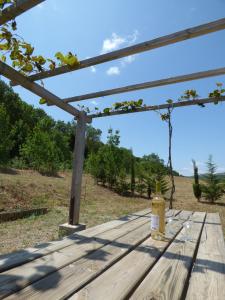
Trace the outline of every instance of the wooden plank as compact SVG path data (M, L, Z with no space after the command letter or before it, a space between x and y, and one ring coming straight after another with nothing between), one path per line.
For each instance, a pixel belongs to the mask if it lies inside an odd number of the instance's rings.
M32 300L41 298L46 299L64 299L86 284L127 254L132 249L150 236L150 222L147 222L138 228L117 239L110 244L92 253L70 265L65 267L60 270L49 275L40 280L17 293L12 295L7 299L28 299ZM170 217L171 212L165 213ZM175 215L179 213L179 211L174 211Z
M127 234L132 231L146 223L149 223L150 215L145 217L139 218L131 222L126 223L123 226L117 227L104 233L80 241L76 241L74 244L63 249L40 258L19 267L14 268L5 272L1 273L0 280L0 300L7 296L46 276L70 264L96 250L101 248L106 245L111 243L116 239L122 236Z
M185 228L181 231L173 242L168 248L152 269L144 279L130 298L131 299L157 299L172 300L182 299L182 296L185 285L188 278L188 275L191 269L195 252L197 248L198 241L204 221L205 217L205 213L197 212L193 214L193 219L194 223L191 227L189 234L193 241L184 241L183 238L185 234Z
M216 69L205 71L190 74L173 77L163 79L136 84L126 86L97 92L90 93L73 97L65 98L64 97L63 102L67 103L80 101L90 99L101 97L118 94L144 89L151 88L168 85L178 83L195 80L215 76L224 75L225 73L225 68L220 68Z
M30 80L34 81L58 75L77 70L89 67L121 58L143 52L158 48L179 42L189 39L204 35L210 33L225 29L225 18L217 20L213 22L207 23L180 31L167 35L147 41L134 45L118 50L80 61L80 65L72 69L71 67L65 66L59 67L54 70L50 70L29 76Z
M0 61L0 74L11 80L16 80L18 84L42 98L43 98L67 112L71 114L76 117L78 117L80 112L77 109L70 105L65 103L58 97L41 86L33 82L32 82L26 77L6 64ZM90 121L90 119L87 120Z
M225 100L225 96L221 96L220 98L206 98L194 100L189 100L180 102L176 102L172 104L167 104L169 103L164 104L149 106L145 106L131 110L121 110L115 111L108 113L101 113L87 115L91 118L96 118L112 116L125 114L142 112L153 111L157 111L166 109L171 108L176 108L190 106L202 104L206 104L218 102L224 102Z
M180 219L178 220L184 220L185 221L191 217L193 213L194 212L190 211L182 210L181 213L176 217Z
M85 299L96 299L100 300L102 299L113 300L126 299L132 289L147 272L168 246L170 242L169 240L163 241L154 241L151 237L142 243L126 256L101 275L96 279L72 296L70 299L74 299L78 300ZM169 226L173 229L173 232L166 236L172 240L182 227L182 224L185 220L183 214L183 219L175 218ZM166 225L166 233L168 230L168 225Z
M69 218L68 223L72 225L79 225L80 205L81 192L82 182L83 171L84 155L85 147L86 119L86 115L83 111L77 119L77 122L75 136L75 142L73 154L73 168L72 175L71 192L70 197Z
M11 20L20 15L28 10L41 3L46 0L17 0L16 3L9 6L3 10L0 14L0 25L2 25L7 22Z
M129 215L120 218L116 220L110 221L87 229L81 233L76 233L69 236L61 240L57 241L53 241L46 243L38 245L32 248L28 248L17 252L0 256L0 273L2 272L21 265L34 260L40 257L42 257L55 251L60 250L77 242L78 241L85 241L88 237L92 237L95 235L106 232L115 228L120 228L125 224L134 220L141 218L149 217L150 209L146 209L139 212L133 213Z
M149 222L136 229L124 236L116 240L112 243L73 263L49 275L20 291L10 296L8 299L39 299L43 297L43 299L63 299L67 296L69 296L81 286L88 282L113 263L118 259L129 251L137 244L147 237L150 233Z
M186 299L189 300L195 299L202 300L220 300L225 299L225 291L224 287L225 283L225 245L224 240L219 214L209 213L206 219L203 230L197 255L193 270L192 269L191 277L187 293Z

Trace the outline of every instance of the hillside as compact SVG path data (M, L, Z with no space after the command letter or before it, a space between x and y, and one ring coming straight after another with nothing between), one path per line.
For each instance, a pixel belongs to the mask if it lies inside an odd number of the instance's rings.
M58 230L58 225L67 221L69 193L70 191L71 173L67 172L61 173L59 177L47 177L33 171L15 171L10 174L0 173L0 209L9 210L19 208L41 207L46 206L50 208L50 212L46 215L36 217L34 216L21 220L0 224L0 232L1 238L0 253L4 253L31 246L37 243L49 241L57 238ZM88 227L105 222L123 215L150 207L150 201L139 197L135 198L122 197L111 191L95 184L93 179L88 175L84 175L83 183L81 209L81 222L86 223ZM176 177L176 199L174 203L174 208L198 211L219 212L225 230L225 198L214 206L207 203L197 203L192 193L192 180L184 177Z
M220 180L225 180L225 173L223 172L221 173L216 173L216 174ZM205 174L199 174L199 178L201 179L205 179L203 178L207 175ZM193 178L193 176L187 176L187 178Z

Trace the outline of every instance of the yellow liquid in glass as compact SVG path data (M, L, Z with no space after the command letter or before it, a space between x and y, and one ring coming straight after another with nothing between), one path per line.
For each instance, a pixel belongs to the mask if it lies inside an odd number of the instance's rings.
M156 196L152 201L152 206L151 225L151 235L153 239L159 240L163 239L163 238L165 234L165 200L159 196Z

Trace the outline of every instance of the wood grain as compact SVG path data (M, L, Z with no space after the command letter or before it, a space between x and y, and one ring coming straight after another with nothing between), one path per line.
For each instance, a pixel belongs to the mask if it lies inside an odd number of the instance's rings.
M44 299L63 299L70 295L85 284L86 284L123 256L134 247L150 235L150 224L146 223L140 227L117 239L115 241L69 265L49 275L20 291L8 297L8 300L16 299L19 300L27 299L31 300L43 298Z
M126 86L107 90L80 95L63 99L63 102L67 103L80 101L90 99L102 97L112 95L118 94L125 93L138 90L151 88L168 85L178 83L195 80L214 76L224 75L225 73L225 68L220 68L216 69L205 71L189 74L173 77L163 79L136 84Z
M107 113L101 113L87 115L91 118L96 118L113 116L127 114L131 113L135 113L151 111L157 111L164 110L170 108L175 108L198 105L201 104L206 104L218 102L224 102L225 100L225 96L221 96L220 98L205 98L201 99L184 101L180 102L176 102L172 104L164 103L166 104L155 105L149 106L145 106L131 110L120 110Z
M162 241L155 241L150 237L138 246L131 252L92 282L76 293L70 299L76 300L87 299L85 300L93 299L104 300L102 299L113 300L126 299L130 292L139 281L148 271L154 263L161 255L170 242L170 240ZM191 214L185 213L179 218L175 218L170 226L170 237L172 241L174 237L182 227L182 225L185 220L185 214L188 218ZM166 233L168 230L168 225L166 225ZM172 228L173 234L171 231Z
M192 269L191 277L187 294L186 299L189 300L197 299L200 300L220 300L225 299L225 247L223 234L219 215L215 213L208 213L205 224L203 230L197 255L193 270Z
M193 218L194 222L191 228L189 235L193 241L184 241L185 229L182 230L173 242L168 248L162 256L149 273L144 279L136 290L131 297L132 300L136 299L140 300L145 299L152 299L177 300L181 298L186 281L188 278L189 271L192 266L193 258L204 221L205 213L194 213Z
M46 89L36 83L35 83L31 81L26 77L11 67L4 63L0 61L0 74L11 80L14 80L23 87L32 92L38 96L53 104L76 117L78 117L80 112L77 109L70 105L65 103L58 97ZM91 121L89 120L91 119L87 118L88 122Z
M2 25L7 22L11 20L20 15L28 10L41 3L46 0L17 0L16 3L9 6L2 11L0 17L0 25Z
M36 246L38 247L29 248L13 253L0 256L0 273L28 262L56 251L60 250L77 242L85 240L87 237L91 237L107 231L112 229L116 227L120 227L127 223L139 218L139 217L143 218L150 213L150 209L146 209L139 212L133 213L129 215L119 218L120 219L110 221L87 229L81 233L76 233L69 236L61 240L57 241L53 241L42 244Z
M149 216L146 215L135 220L127 223L122 226L119 226L101 234L88 238L76 241L72 245L59 250L18 267L9 270L5 272L1 273L0 282L0 299L1 299L19 290L49 274L55 272L61 268L72 263L90 253L112 242L116 239L122 236L127 234L132 231L146 223L149 223Z
M81 112L77 120L75 136L75 141L73 155L73 166L72 173L71 192L70 197L69 218L68 223L72 225L79 225L80 205L81 192L82 182L83 170L84 156L85 146L86 140L85 142L86 126L86 117L85 113Z

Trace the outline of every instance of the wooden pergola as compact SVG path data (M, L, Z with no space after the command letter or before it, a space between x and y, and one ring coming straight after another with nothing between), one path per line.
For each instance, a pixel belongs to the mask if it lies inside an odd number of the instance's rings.
M195 80L214 76L225 75L225 68L221 68L194 73L152 81L130 85L102 91L62 99L52 93L35 82L35 81L78 70L122 58L128 56L158 48L225 29L225 18L212 22L190 28L151 40L137 44L121 49L80 61L79 65L73 68L65 65L51 70L45 71L26 77L5 63L0 62L0 73L11 81L11 86L19 85L32 92L42 98L46 99L49 105L55 105L72 115L77 121L73 165L71 191L69 213L69 224L74 225L79 225L79 219L81 191L85 144L86 123L91 123L92 119L101 117L155 110L159 110L217 102L225 101L225 96L218 98L205 98L192 101L189 100L171 104L165 103L166 104L147 106L134 109L136 110L116 111L106 113L88 114L76 108L68 103L75 102L105 96L124 93L138 90L162 86L177 83ZM16 17L45 0L18 0L15 5L11 5L2 11L0 19L0 25L1 25Z

